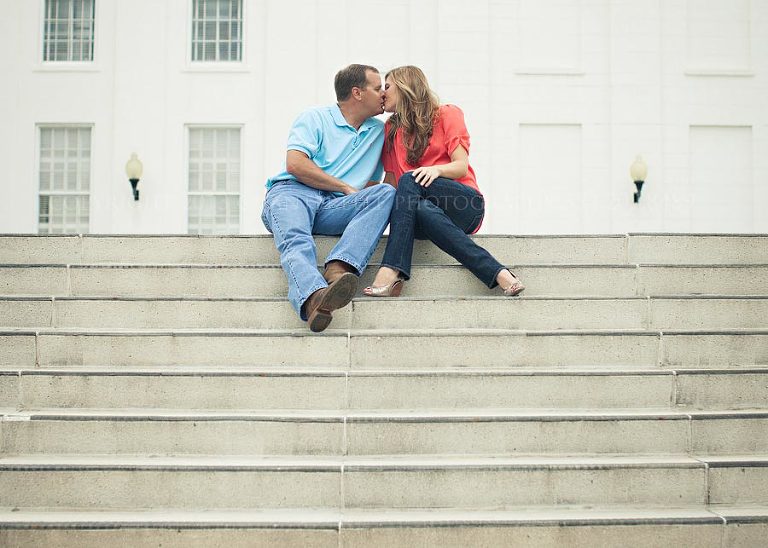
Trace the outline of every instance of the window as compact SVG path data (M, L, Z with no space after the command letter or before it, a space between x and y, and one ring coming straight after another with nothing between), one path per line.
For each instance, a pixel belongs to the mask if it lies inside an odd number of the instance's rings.
M238 62L242 60L242 0L193 0L192 39L192 62Z
M43 61L75 62L93 61L94 49L94 8L95 0L45 0L45 7L44 50Z
M240 184L240 138L241 133L240 128L189 128L189 166L188 233L193 234L239 234Z
M39 206L39 234L87 233L89 228L89 199L91 152L91 127L40 127Z

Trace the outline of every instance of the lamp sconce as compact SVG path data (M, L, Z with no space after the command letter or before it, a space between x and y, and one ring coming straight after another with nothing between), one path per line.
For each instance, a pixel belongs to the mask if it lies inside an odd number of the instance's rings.
M640 199L643 185L647 176L648 166L644 159L638 154L630 167L630 174L637 190L634 194L634 203L638 203Z
M143 173L143 164L138 158L136 153L132 153L130 158L125 167L125 171L131 184L135 202L139 200L139 190L136 188Z

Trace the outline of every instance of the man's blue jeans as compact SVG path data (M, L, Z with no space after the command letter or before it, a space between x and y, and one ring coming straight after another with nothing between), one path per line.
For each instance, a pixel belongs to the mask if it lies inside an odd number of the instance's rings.
M301 307L311 294L328 285L317 267L316 247L312 234L341 237L326 259L326 264L333 260L340 260L352 266L360 276L367 265L388 222L396 189L387 184L373 185L349 196L337 197L332 193L315 189L295 181L279 181L270 188L265 198L262 219L266 227L273 235L288 282L288 299L303 321L308 319L302 315Z
M416 182L411 172L407 172L399 180L390 222L390 231L382 265L398 270L406 280L410 278L414 238L431 240L442 250L456 259L490 288L497 286L496 277L505 268L489 252L475 243L468 235L478 227L484 217L484 198L470 187L448 178L436 178L426 189Z

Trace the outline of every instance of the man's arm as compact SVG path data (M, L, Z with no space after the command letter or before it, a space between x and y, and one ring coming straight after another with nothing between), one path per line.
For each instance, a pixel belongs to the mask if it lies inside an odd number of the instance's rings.
M304 153L296 150L288 150L286 158L286 170L299 181L306 185L319 190L335 192L340 192L347 195L357 192L358 190L339 179L329 175L322 170Z

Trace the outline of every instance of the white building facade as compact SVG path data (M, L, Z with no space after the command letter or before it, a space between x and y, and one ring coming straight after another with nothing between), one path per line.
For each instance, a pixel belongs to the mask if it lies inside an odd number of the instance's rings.
M301 109L334 102L332 81L336 70L352 62L376 65L383 72L402 63L420 65L442 100L463 108L472 140L470 159L488 203L483 233L768 232L768 0L67 0L0 0L0 62L4 82L0 89L4 123L0 127L0 191L0 233L211 234L265 234L260 218L266 178L281 170L289 126ZM649 164L641 200L635 205L629 167L638 154ZM136 202L124 168L133 152L144 164Z

